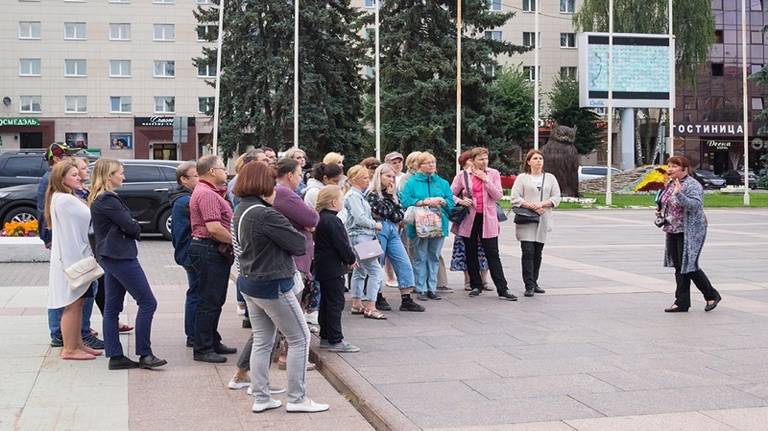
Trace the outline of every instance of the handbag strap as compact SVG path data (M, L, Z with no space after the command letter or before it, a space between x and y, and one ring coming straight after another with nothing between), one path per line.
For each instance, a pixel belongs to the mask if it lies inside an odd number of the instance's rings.
M542 183L540 193L540 201L538 202L542 202L543 201L543 197L544 187L546 177L546 173L542 173Z
M238 246L241 246L240 235L242 222L248 212L255 207L265 207L264 205L258 204L254 204L245 209L243 213L241 215L238 224L237 236Z
M469 177L468 173L465 169L463 172L465 186L464 189L468 195L468 197L472 198L472 191L469 184Z

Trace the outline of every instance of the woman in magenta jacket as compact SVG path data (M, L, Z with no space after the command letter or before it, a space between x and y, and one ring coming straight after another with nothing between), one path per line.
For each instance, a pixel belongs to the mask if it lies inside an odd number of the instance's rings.
M502 198L503 194L499 171L488 167L489 154L487 148L477 147L471 150L470 155L471 169L460 172L454 179L451 187L456 204L465 206L469 208L469 213L459 225L456 233L461 236L465 244L467 268L469 274L471 291L468 295L472 297L480 295L483 286L477 253L479 241L482 244L488 263L492 279L496 287L498 296L502 299L514 301L518 298L509 291L499 256L498 237L500 230L496 209L496 202Z

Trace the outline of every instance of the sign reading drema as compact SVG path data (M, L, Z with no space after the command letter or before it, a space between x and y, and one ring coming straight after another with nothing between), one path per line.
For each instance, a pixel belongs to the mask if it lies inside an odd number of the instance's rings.
M40 126L40 121L36 118L15 117L13 118L0 118L0 127L15 126L26 126L33 127Z

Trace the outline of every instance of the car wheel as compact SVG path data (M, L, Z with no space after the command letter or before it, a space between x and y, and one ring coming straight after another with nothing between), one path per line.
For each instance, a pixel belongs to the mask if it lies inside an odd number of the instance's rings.
M171 240L171 220L172 222L171 214L171 210L167 208L161 215L158 220L158 229L159 233L163 236L163 238L167 240Z
M4 223L13 222L25 222L35 220L37 220L37 212L36 208L23 206L11 209L5 216Z

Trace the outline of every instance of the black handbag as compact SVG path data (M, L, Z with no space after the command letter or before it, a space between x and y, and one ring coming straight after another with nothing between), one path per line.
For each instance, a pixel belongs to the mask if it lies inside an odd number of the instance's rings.
M448 217L450 221L456 223L460 223L466 218L470 210L469 206L457 205L450 210ZM468 197L472 197L471 190L469 187L468 176L467 170L463 171L464 177L465 186L464 190L468 195Z
M508 216L507 215L504 211L499 203L497 201L496 206L496 212L497 218L499 222L504 222L508 220Z
M536 223L537 225L540 221L540 215L536 212L530 209L521 207L513 207L513 211L515 215L514 220L514 224L531 224ZM541 189L540 201L544 200L543 199L543 193L546 174L543 174Z

